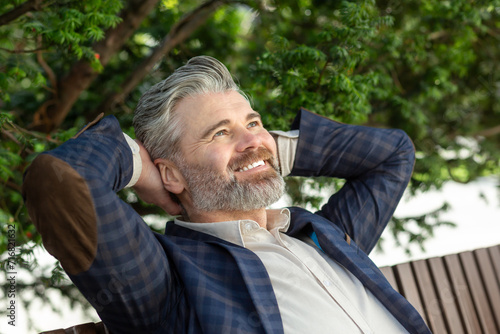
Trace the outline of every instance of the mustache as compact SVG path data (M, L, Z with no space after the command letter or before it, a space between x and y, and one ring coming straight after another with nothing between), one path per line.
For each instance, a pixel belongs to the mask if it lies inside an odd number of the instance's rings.
M241 168L257 161L261 160L269 162L272 167L277 170L278 166L276 162L276 158L274 156L267 148L263 147L259 147L256 151L248 152L231 159L228 165L231 170L235 171Z

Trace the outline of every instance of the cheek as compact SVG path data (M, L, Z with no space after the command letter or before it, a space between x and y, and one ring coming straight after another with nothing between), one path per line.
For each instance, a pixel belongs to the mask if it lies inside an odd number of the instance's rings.
M205 161L207 161L208 166L209 166L214 169L220 171L225 171L231 158L230 151L228 150L213 150L215 151L206 152L205 157Z
M275 141L273 137L267 131L267 135L264 135L264 137L262 140L264 146L270 150L273 154L275 157L277 154L277 146Z

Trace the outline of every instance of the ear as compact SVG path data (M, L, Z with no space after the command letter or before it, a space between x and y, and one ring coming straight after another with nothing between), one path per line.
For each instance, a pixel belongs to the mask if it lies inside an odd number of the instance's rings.
M176 165L172 161L165 159L158 158L154 162L155 166L158 168L163 185L166 190L172 193L177 195L181 193L186 189L186 185L185 180Z

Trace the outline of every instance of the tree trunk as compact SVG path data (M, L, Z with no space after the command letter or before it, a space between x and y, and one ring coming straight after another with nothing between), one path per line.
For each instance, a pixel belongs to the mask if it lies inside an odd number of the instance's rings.
M59 81L58 86L58 90L54 95L52 103L45 103L39 108L35 114L33 123L30 128L48 133L58 128L64 120L82 92L89 87L93 80L97 77L98 73L92 69L91 64L85 60L80 60L73 66L68 74ZM99 54L101 63L104 67L113 55L121 49L123 45L130 37L149 13L151 12L159 0L129 0L127 8L120 14L122 22L115 27L107 31L104 39L94 45L94 50Z

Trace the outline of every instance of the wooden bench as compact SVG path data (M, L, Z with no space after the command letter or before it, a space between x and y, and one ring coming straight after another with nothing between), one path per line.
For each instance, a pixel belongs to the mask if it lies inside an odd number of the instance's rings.
M421 314L434 334L500 334L500 245L444 256L409 262L380 268L395 289L409 300ZM102 322L78 325L65 329L42 332L48 334L109 334Z
M450 334L465 333L496 334L500 333L500 245L451 255L421 260L380 268L394 288L409 300L424 318L434 334Z

